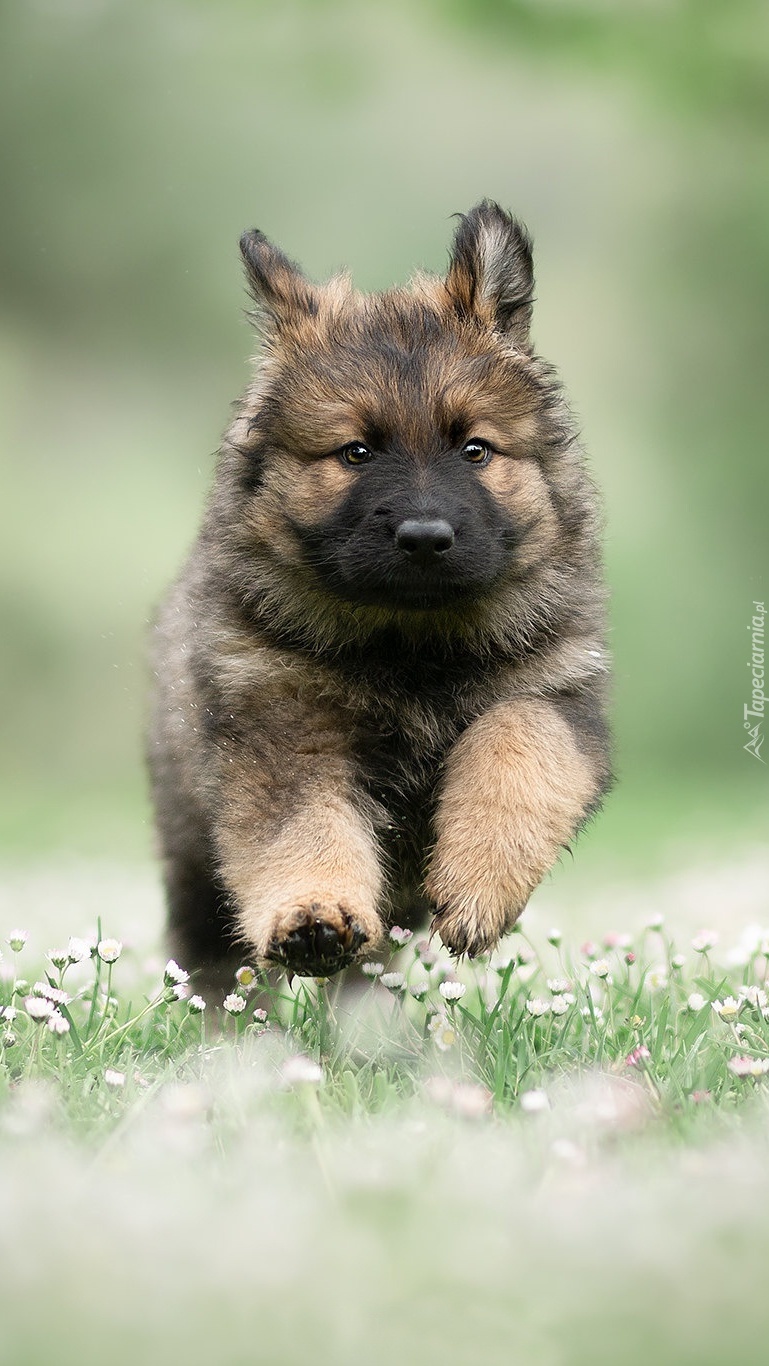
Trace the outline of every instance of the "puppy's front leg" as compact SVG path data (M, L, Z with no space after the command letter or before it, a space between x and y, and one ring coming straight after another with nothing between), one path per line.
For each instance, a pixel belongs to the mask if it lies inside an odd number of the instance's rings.
M514 924L540 880L555 861L561 848L567 845L610 782L605 737L599 715L587 729L569 722L555 702L525 698L497 704L470 725L449 754L435 821L436 839L425 887L437 910L433 925L451 952L474 955L490 949Z
M228 771L215 831L222 877L236 899L238 927L261 961L273 961L300 975L331 975L347 964L364 945L373 946L384 933L377 906L383 886L372 818L366 812L365 799L355 800L339 760L315 755L309 763L286 753L281 781L273 770L269 783L260 776L260 768L244 753ZM309 766L310 773L296 779L296 769Z

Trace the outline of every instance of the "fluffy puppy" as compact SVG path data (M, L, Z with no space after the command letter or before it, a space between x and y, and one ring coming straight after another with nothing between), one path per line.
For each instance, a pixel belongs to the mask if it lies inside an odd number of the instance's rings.
M174 950L185 966L211 973L242 943L260 963L274 962L297 974L330 975L378 943L387 923L431 923L452 954L488 952L514 923L540 880L599 804L611 781L606 701L608 669L597 499L557 377L530 342L533 281L531 242L523 226L487 200L460 218L445 278L418 274L407 287L363 296L344 275L316 286L257 230L245 233L240 244L263 343L254 374L223 442L211 495L194 548L160 612L154 633L155 694L148 748Z

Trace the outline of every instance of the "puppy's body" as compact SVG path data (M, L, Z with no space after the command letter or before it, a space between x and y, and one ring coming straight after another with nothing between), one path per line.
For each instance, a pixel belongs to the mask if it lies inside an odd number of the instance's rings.
M257 233L245 236L242 249L265 335L265 355L224 442L212 496L197 544L158 621L155 658L157 687L150 756L175 949L186 966L211 968L240 940L260 959L316 975L335 971L378 940L387 921L414 924L433 911L437 929L451 951L475 953L490 948L518 916L532 890L599 801L610 781L604 713L607 664L595 497L560 389L529 343L532 280L529 241L515 221L486 203L461 220L446 280L419 277L409 289L361 297L342 279L316 288Z

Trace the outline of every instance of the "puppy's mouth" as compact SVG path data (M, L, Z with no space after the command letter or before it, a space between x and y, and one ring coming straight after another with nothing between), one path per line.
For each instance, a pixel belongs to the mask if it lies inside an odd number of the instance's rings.
M444 609L484 594L493 582L493 578L472 577L409 566L406 570L394 571L388 574L350 576L339 573L326 582L336 595L356 604L407 610L431 610Z
M355 537L343 545L303 544L305 563L313 570L326 592L347 603L403 611L434 611L463 605L492 591L500 576L510 569L514 546L501 538L478 545L456 546L452 532L451 543L439 553L426 554L410 553L386 543L380 546L360 545ZM444 523L427 524L440 528Z

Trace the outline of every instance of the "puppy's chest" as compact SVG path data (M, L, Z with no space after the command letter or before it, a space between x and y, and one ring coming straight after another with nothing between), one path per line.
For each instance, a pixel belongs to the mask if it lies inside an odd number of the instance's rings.
M354 754L360 768L361 778L371 795L393 809L409 808L417 801L429 803L440 776L448 751L468 724L485 709L485 689L475 680L435 680L416 678L410 685L398 683L362 690L351 731Z

